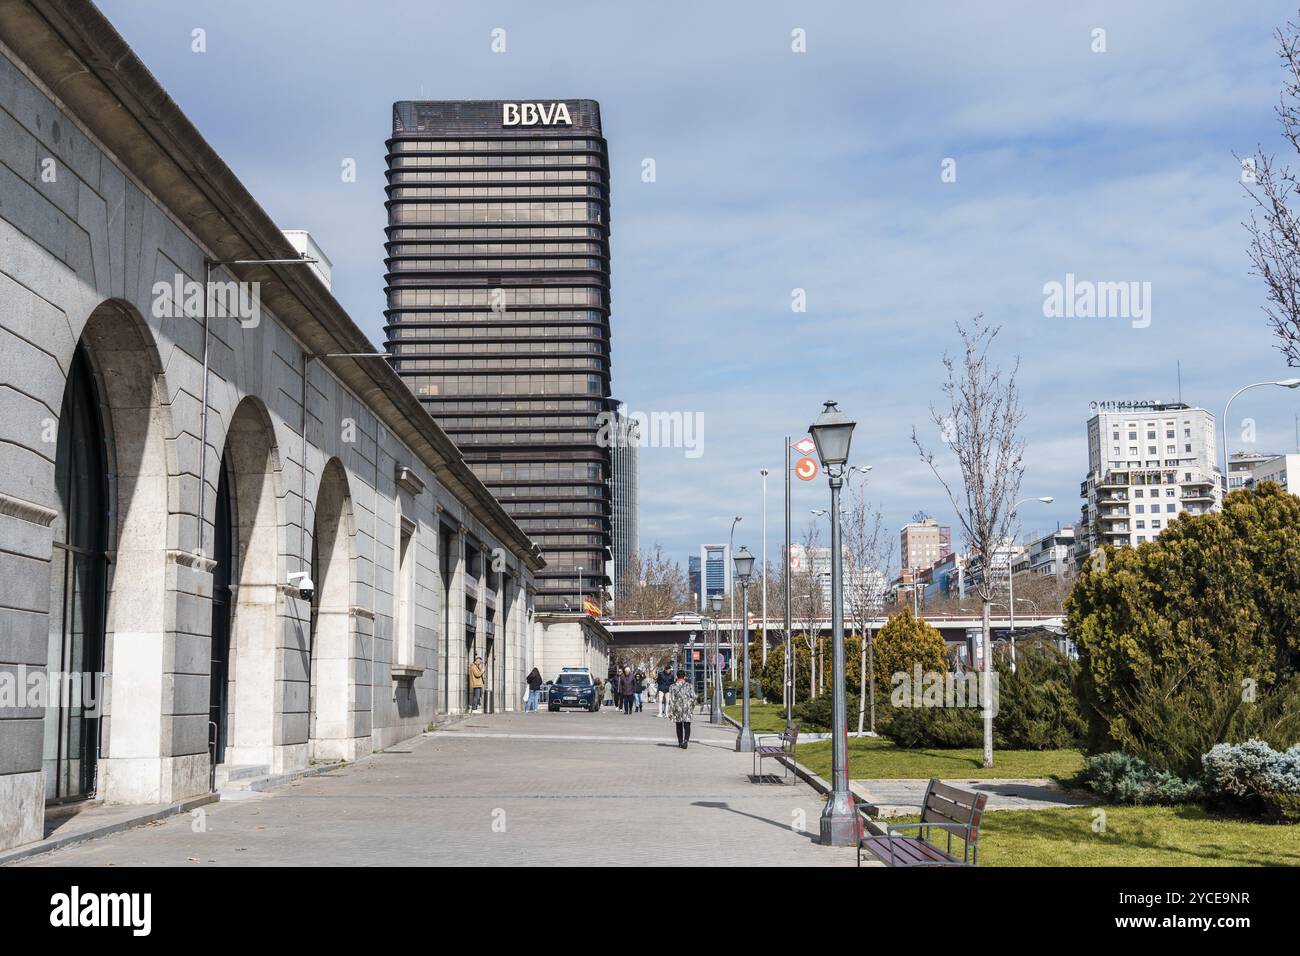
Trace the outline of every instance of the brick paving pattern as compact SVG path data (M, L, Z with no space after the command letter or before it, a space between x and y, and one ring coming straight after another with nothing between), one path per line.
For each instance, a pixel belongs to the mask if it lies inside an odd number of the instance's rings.
M794 787L750 781L750 755L734 753L734 731L695 721L690 750L677 749L672 724L646 709L644 714L627 716L615 711L482 715L397 746L364 762L301 779L270 791L242 793L203 808L204 832L196 832L196 816L184 815L39 856L16 865L115 865L119 866L278 865L310 866L406 864L459 865L855 865L853 849L823 847L815 843L822 798L803 782Z

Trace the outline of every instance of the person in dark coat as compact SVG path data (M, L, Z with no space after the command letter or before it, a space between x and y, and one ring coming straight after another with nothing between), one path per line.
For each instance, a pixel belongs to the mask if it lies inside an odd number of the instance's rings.
M618 678L618 690L622 707L624 714L631 714L636 690L636 679L630 667L626 665Z
M668 696L676 680L670 664L665 664L663 670L656 676L656 687L658 692L659 706L659 717L665 717L668 712Z
M619 667L611 660L608 668L607 679L613 694L615 707L621 707L621 699L619 687Z
M531 711L536 712L539 710L539 695L543 682L543 678L536 666L530 672L526 679L528 687L528 701L526 705L525 712Z

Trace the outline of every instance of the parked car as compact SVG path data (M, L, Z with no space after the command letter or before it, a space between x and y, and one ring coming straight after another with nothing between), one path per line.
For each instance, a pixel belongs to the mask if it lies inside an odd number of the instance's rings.
M601 702L590 672L586 670L573 670L565 669L557 677L550 687L547 702L549 711L554 712L564 708L581 708L594 712L600 708Z

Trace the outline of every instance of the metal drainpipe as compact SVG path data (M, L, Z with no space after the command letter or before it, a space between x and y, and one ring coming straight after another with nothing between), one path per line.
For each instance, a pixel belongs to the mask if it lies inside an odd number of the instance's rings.
M199 501L196 509L197 537L197 554L203 558L204 532L205 528L204 520L206 493L206 454L209 410L208 395L210 351L209 322L209 294L213 261L205 257L204 266L205 278L203 292L203 355L202 362L200 446Z

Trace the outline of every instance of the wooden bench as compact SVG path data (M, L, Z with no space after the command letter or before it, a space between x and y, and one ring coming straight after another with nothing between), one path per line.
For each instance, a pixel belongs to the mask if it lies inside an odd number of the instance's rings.
M978 842L981 822L988 794L961 790L931 778L922 803L921 822L886 826L886 834L865 836L859 841L857 859L859 867L864 848L887 865L904 867L919 866L976 866L978 859ZM958 858L953 854L952 843L955 834L963 843L962 857ZM943 849L931 834L936 829L946 833L946 845ZM917 831L916 836L903 835L902 831Z
M782 733L778 735L773 733L755 735L756 745L763 737L779 738L780 745L756 746L753 754L754 776L758 778L763 759L776 758L786 765L786 773L784 779L793 773L796 746L799 734L799 723L787 723Z

